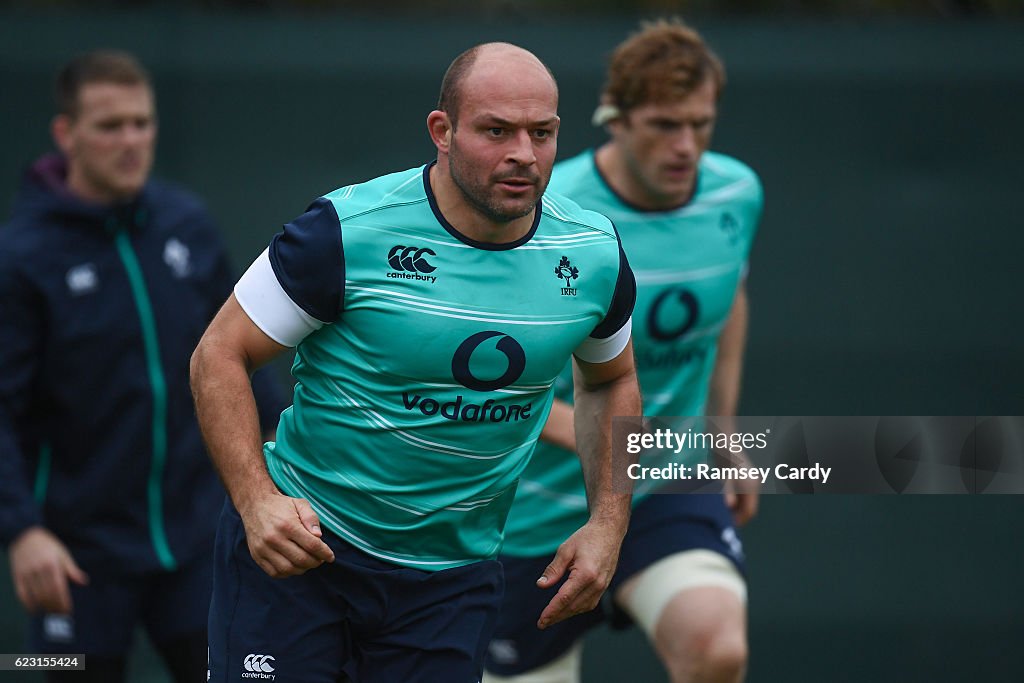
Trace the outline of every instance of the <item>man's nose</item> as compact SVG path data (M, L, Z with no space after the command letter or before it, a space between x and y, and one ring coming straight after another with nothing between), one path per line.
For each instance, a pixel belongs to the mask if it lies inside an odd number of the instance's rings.
M693 126L688 125L684 125L679 132L673 139L672 148L676 153L686 156L694 156L697 151L697 143L696 134Z
M520 165L527 166L536 163L536 156L534 148L534 142L530 131L524 130L519 130L512 138L508 152L508 159Z

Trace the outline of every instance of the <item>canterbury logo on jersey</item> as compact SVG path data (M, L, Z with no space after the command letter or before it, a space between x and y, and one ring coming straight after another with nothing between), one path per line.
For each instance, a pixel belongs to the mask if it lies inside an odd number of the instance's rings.
M243 666L245 670L241 675L242 678L252 679L273 680L277 677L273 673L276 669L269 663L275 660L274 656L258 654L248 654L243 661Z
M432 273L437 268L426 260L426 256L436 256L435 252L428 248L423 248L401 245L396 245L389 251L387 259L389 264L396 272L389 272L386 277L396 279L410 279L427 281L432 283L436 282L437 276L420 275Z
M43 629L44 637L47 641L54 642L72 642L74 639L74 623L70 616L58 614L46 614L43 619Z
M96 266L92 263L85 263L73 267L68 270L66 274L65 279L67 286L72 295L77 296L87 294L97 290L100 284Z

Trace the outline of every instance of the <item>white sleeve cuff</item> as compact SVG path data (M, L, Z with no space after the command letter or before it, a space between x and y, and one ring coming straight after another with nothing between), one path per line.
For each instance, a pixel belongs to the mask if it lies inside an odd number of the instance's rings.
M615 333L604 339L589 337L582 342L574 351L574 356L580 360L590 363L601 363L609 361L615 358L621 353L628 343L631 335L632 320L631 316Z
M269 259L268 251L266 248L242 276L234 287L234 294L242 308L255 325L276 342L288 347L294 347L307 336L322 327L324 323L310 316L290 298L278 280Z

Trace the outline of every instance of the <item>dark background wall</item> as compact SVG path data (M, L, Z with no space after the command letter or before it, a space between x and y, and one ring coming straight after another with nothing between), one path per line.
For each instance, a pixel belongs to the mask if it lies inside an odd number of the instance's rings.
M752 321L742 411L754 415L1020 415L1024 392L1021 254L1024 247L1020 159L1024 158L1024 34L1020 23L716 21L698 24L728 65L730 81L722 103L715 148L743 159L759 172L766 188L766 211L751 262ZM9 11L0 15L0 202L6 212L23 165L49 148L50 84L56 66L79 50L112 45L136 51L155 75L161 119L158 173L200 190L223 225L238 267L245 267L278 228L323 192L385 172L418 165L433 155L424 127L445 66L460 51L483 40L510 40L533 50L550 65L561 83L561 158L602 140L588 124L609 50L636 24L633 17L574 20L563 17L392 20L334 14L311 16L202 14L159 7L139 14L47 14ZM752 681L990 681L1018 678L1015 646L1024 634L1024 545L1019 542L1020 501L1011 496L770 497L745 537L750 562ZM588 652L585 672L592 681L665 680L637 634L614 640L598 632ZM0 577L0 652L19 651L22 619L6 575ZM137 661L138 680L163 681L146 653Z

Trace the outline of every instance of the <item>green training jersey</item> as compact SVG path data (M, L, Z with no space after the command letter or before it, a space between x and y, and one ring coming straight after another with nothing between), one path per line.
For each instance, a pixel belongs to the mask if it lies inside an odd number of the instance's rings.
M720 333L728 318L737 287L743 277L762 206L762 189L756 174L743 163L724 155L708 152L701 157L695 194L683 207L667 211L645 211L631 206L613 191L597 170L592 150L556 165L550 187L584 206L608 216L616 226L636 278L637 298L633 321L633 342L645 416L694 416L703 414ZM584 484L577 455L542 441L523 475L508 521L503 553L518 556L535 556L553 552L563 540L588 521ZM556 398L572 402L572 370L566 367L555 386ZM634 494L634 505L647 493L639 486Z
M249 317L271 337L296 348L294 405L283 413L275 442L265 446L269 474L284 493L309 500L324 526L358 548L385 561L426 570L440 570L496 556L518 478L535 445L550 408L552 383L570 356L592 341L624 336L633 302L632 278L610 221L556 195L545 195L528 234L509 244L478 243L462 235L441 215L430 189L429 166L386 176L331 192L286 227L236 286L236 296Z

